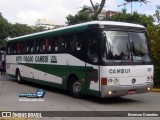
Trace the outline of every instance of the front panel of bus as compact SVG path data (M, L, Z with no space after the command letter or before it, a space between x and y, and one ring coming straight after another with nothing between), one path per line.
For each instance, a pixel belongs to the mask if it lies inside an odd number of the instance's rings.
M122 30L114 28L115 29L103 29L101 32L101 59L102 63L100 66L100 85L101 97L107 97L120 96L130 94L144 93L150 91L150 90L153 86L153 73L154 69L152 63L149 50L149 44L148 38L146 32L144 28L136 29L138 28L127 28Z

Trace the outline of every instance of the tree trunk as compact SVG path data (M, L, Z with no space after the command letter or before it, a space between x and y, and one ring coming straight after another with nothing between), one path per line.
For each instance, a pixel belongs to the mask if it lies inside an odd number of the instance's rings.
M97 10L95 6L92 1L93 0L90 0L91 4L93 8L94 12L93 18L98 19L98 16L102 10L106 1L107 0L101 0L101 3L99 7L98 8Z

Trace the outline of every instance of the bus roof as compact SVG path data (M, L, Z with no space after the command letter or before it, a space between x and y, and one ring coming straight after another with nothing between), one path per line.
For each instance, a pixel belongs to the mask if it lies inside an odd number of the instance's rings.
M103 25L108 25L123 26L142 28L146 28L143 26L138 24L128 23L123 22L107 21L90 21L92 22L87 22L74 25L72 25L68 26L55 29L44 31L43 32L39 32L31 34L26 35L13 38L8 39L7 41L17 40L30 38L31 37L42 35L46 35L51 34L54 32L64 31L65 30L70 31L71 29L80 30L87 29L87 26L90 25L100 25L98 26Z

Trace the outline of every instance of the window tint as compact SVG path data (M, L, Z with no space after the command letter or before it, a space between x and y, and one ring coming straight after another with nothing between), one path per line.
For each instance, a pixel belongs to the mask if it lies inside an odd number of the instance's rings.
M68 51L80 51L82 48L82 44L83 36L84 36L82 32L78 32L80 33L76 33L69 35L68 40L67 47Z
M81 50L83 46L82 47L83 33L81 32L77 32L79 33L75 33L57 36L53 36L41 38L39 38L32 40L28 40L23 42L19 42L10 44L8 44L7 50L8 54L35 54L52 53L64 53L70 51L74 52L75 51L79 51Z
M98 62L98 36L96 32L90 32L89 35L89 43L88 54L89 58L93 61L91 62Z

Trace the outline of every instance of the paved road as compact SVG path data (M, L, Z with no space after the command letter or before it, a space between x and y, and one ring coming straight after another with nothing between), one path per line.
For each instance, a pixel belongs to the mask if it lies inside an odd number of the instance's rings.
M92 97L88 97L84 99L77 99L72 97L65 91L34 84L28 83L22 84L18 84L15 79L11 78L7 76L0 76L0 110L15 111L68 111L160 111L160 93L149 93L133 95L130 95L113 99L107 99L99 100L98 98ZM34 93L38 88L42 88L45 89L46 93L45 98L44 96L44 101L19 101L18 93ZM78 119L83 120L96 119L94 120L101 119L106 119L106 118L99 117L95 118L86 117L88 118L83 117L81 118L75 118L78 120ZM66 117L56 117L53 119L58 120L69 120L76 119L73 117L70 118ZM107 118L107 120L113 119L117 120L121 119L120 118L116 117L110 117L112 118ZM147 120L156 119L158 120L160 118L155 118L149 117L143 119ZM123 118L121 117L124 120L129 118L127 117ZM139 119L133 117L130 119ZM54 118L48 118L50 120ZM39 119L43 120L44 118Z

